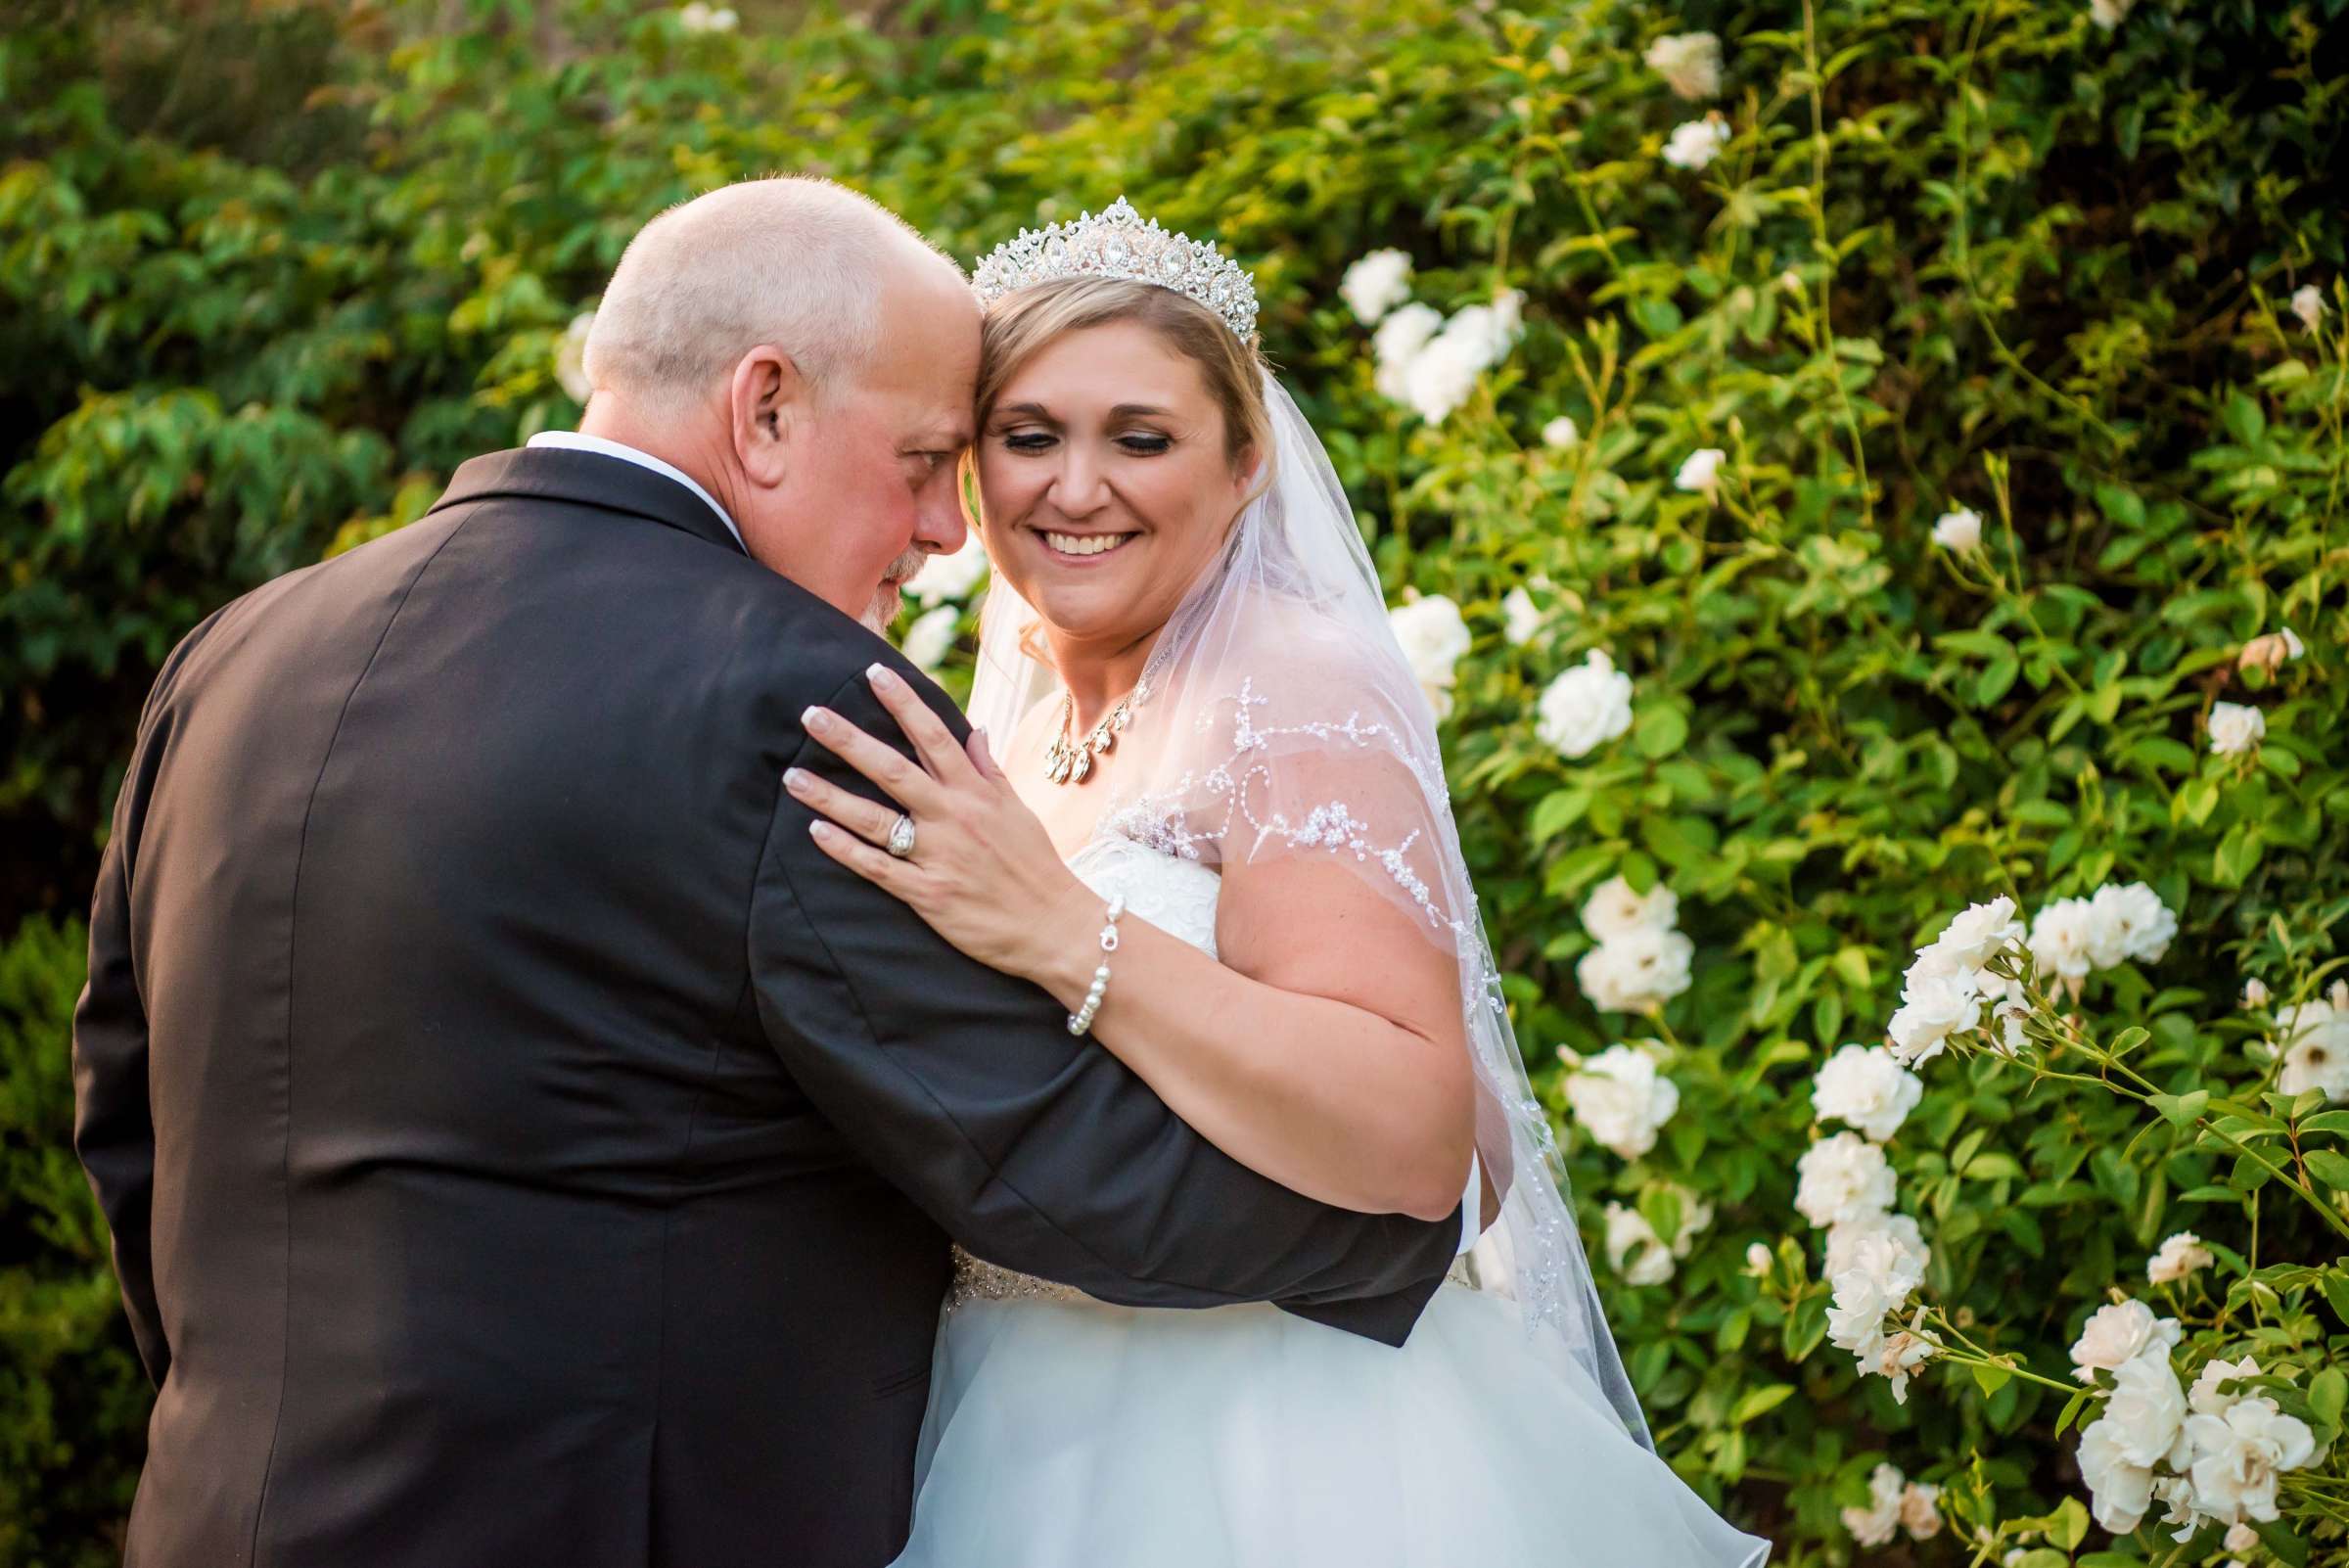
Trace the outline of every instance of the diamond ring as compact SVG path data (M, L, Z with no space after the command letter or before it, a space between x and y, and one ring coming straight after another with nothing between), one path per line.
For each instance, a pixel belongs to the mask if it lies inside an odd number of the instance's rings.
M909 857L913 852L915 840L915 825L909 814L899 813L890 831L885 846L888 853L895 857L901 859Z

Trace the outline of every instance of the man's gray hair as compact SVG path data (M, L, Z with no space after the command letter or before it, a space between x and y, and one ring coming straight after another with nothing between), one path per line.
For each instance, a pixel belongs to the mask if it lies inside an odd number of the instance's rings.
M629 243L605 292L584 345L584 365L591 385L648 404L677 406L703 396L753 347L768 343L788 353L810 385L823 392L863 366L881 341L884 292L912 265L958 267L894 213L862 195L827 180L793 176L740 182L671 208L648 222Z

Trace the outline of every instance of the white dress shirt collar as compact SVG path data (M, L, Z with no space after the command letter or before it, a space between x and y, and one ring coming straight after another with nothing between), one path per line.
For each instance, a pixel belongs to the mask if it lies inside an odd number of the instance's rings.
M541 447L589 451L629 462L664 476L683 485L710 507L740 544L744 542L738 527L722 506L696 481L669 463L632 446L604 438L580 433L549 431L532 436L527 444L533 448Z

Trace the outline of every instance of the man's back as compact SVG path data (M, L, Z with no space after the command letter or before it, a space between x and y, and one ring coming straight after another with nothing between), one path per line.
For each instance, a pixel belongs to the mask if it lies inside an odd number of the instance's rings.
M666 1529L743 1530L771 1551L797 1499L825 1505L902 1454L921 1414L944 1240L812 1111L766 1043L749 994L744 918L797 716L877 651L865 633L738 553L642 519L492 494L263 589L222 612L187 648L156 697L130 902L141 990L148 999L156 1135L154 1282L168 1359L131 1557L170 1563L423 1561L610 1563L696 1559ZM656 1501L672 1482L701 1505L664 1516Z

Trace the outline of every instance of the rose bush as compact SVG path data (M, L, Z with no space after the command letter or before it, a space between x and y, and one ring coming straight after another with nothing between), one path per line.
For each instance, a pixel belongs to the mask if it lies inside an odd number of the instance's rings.
M1572 5L947 0L858 15L775 7L42 0L0 43L0 1563L106 1562L136 1461L143 1397L110 1300L102 1235L69 1160L64 1044L80 905L139 697L174 637L232 593L413 520L463 458L576 418L578 336L622 245L650 211L728 178L782 167L835 174L898 208L958 255L1124 193L1168 225L1215 237L1258 276L1267 346L1328 441L1445 726L1458 817L1538 1085L1557 1113L1588 1248L1662 1453L1789 1563L2340 1561L2349 1531L2339 1441L2349 1312L2349 999L2343 974L2343 501L2349 494L2342 0ZM904 633L960 687L985 566L973 553L923 574Z

